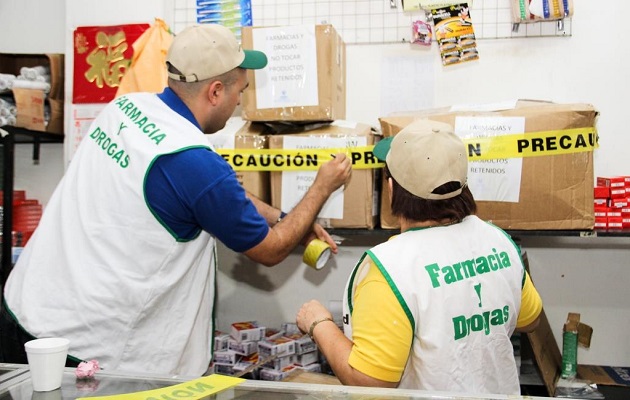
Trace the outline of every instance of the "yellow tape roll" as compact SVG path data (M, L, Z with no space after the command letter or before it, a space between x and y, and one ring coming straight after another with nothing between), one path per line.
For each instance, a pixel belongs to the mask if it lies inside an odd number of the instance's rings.
M322 269L325 265L329 258L331 253L331 249L329 244L319 239L313 239L307 246L304 252L303 257L303 262L312 268L318 270Z

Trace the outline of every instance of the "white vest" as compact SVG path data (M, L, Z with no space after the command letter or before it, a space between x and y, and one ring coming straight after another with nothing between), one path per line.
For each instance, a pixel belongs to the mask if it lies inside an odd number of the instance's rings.
M460 223L448 226L411 230L373 248L366 253L372 258L398 298L410 321L414 334L412 348L399 387L411 389L476 393L520 394L519 381L510 337L515 328L521 301L521 291L524 267L517 247L504 232L474 216L469 216ZM371 258L364 256L351 275L344 292L344 333L352 340L352 303L356 288L367 272Z
M22 326L34 336L62 336L71 340L69 355L84 359L97 359L103 369L191 376L199 376L206 371L211 360L216 267L215 239L203 231L193 241L178 240L152 212L145 200L144 180L153 161L159 156L191 147L210 147L197 127L173 111L154 94L131 94L112 101L90 127L59 185L53 194L36 231L28 243L7 282L6 293L7 304Z

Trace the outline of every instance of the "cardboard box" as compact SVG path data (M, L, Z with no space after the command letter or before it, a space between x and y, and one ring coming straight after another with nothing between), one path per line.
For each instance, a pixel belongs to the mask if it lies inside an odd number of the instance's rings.
M578 365L578 378L593 382L599 385L619 386L630 387L630 367L599 366L595 365Z
M237 157L239 149L268 149L268 140L267 136L262 134L264 127L256 123L246 121L239 117L234 117L229 120L224 129L213 134L206 135L208 141L212 144L216 151L224 157L229 162L233 163L236 155L237 163L243 161ZM267 203L270 203L270 177L268 171L239 171L237 168L236 175L239 183L250 193ZM234 154L228 154L228 151L234 151Z
M593 205L594 195L593 152L589 151L560 154L523 157L520 169L520 187L517 201L481 201L477 197L478 213L479 217L505 229L539 230L548 229L568 230L579 229L592 229L594 225ZM382 132L385 137L392 136L414 120L422 118L450 123L458 133L458 121L481 121L479 125L485 124L489 121L500 121L509 120L511 124L522 123L526 138L534 136L536 132L556 131L560 133L568 129L594 127L598 113L591 104L558 104L536 101L519 100L515 103L515 107L498 111L452 111L448 108L422 111L415 113L380 118ZM390 198L385 186L383 185L381 207L381 228L394 229L399 227L397 219L391 215ZM476 197L474 184L469 173L469 184Z
M17 109L17 121L16 126L32 130L58 134L64 134L64 54L0 54L0 73L19 75L22 67L48 66L50 70L50 90L47 94L43 90L35 89L16 88L12 90ZM48 107L50 115L46 124L45 111Z
M377 223L378 205L378 194L376 182L378 170L373 168L353 169L351 181L344 189L334 194L324 206L318 218L318 222L327 228L352 228L373 229ZM318 149L330 147L331 142L336 147L348 148L373 145L374 139L371 127L364 124L347 121L336 121L330 125L304 133L284 135L272 135L269 139L269 145L270 149L304 148L306 153L310 149ZM287 171L285 172L271 172L271 204L276 207L288 212L296 205L311 185L317 171Z
M260 50L266 53L269 63L264 69L249 72L250 88L243 93L242 116L245 120L257 121L330 121L346 118L346 65L345 44L332 25L300 25L281 27L242 27L242 43L244 48Z

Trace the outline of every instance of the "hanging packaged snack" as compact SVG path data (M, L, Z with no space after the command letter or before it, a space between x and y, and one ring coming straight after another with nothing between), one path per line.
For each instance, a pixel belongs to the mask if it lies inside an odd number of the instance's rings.
M461 3L443 7L431 9L430 13L434 23L434 27L435 35L441 55L442 63L445 66L478 59L479 58L476 46L476 40L470 15L468 3Z
M512 17L514 23L527 23L545 21L550 21L561 20L572 16L574 11L573 0L511 0Z
M433 35L431 25L423 20L417 20L413 21L412 28L412 32L413 36L412 43L414 44L418 44L427 46L431 46L432 38Z

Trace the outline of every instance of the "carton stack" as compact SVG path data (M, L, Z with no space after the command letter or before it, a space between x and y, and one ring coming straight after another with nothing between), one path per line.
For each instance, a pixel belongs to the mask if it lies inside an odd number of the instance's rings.
M312 157L314 150L336 149L327 153L343 151L350 155L357 146L371 146L374 140L372 128L367 125L345 120L346 87L345 44L332 25L304 25L277 27L242 27L242 47L264 51L268 58L268 65L260 70L248 70L250 87L243 93L241 118L233 117L225 129L207 137L215 148L232 166L245 189L264 201L286 212L294 207L311 185L320 165L332 158L326 153L327 159L319 158L314 168L299 167L304 157ZM372 167L353 171L352 179L348 186L333 195L318 217L318 222L328 228L374 228L377 217L375 171ZM357 153L357 161L364 156Z
M594 192L594 203L595 225L595 229L626 229L630 228L630 176L615 176L613 177L597 177Z
M232 323L230 333L215 332L214 351L214 357L209 372L255 379L277 381L282 380L295 371L321 372L320 356L316 345L309 336L301 333L293 323L284 324L280 329L267 328L261 325L256 321L246 321Z

